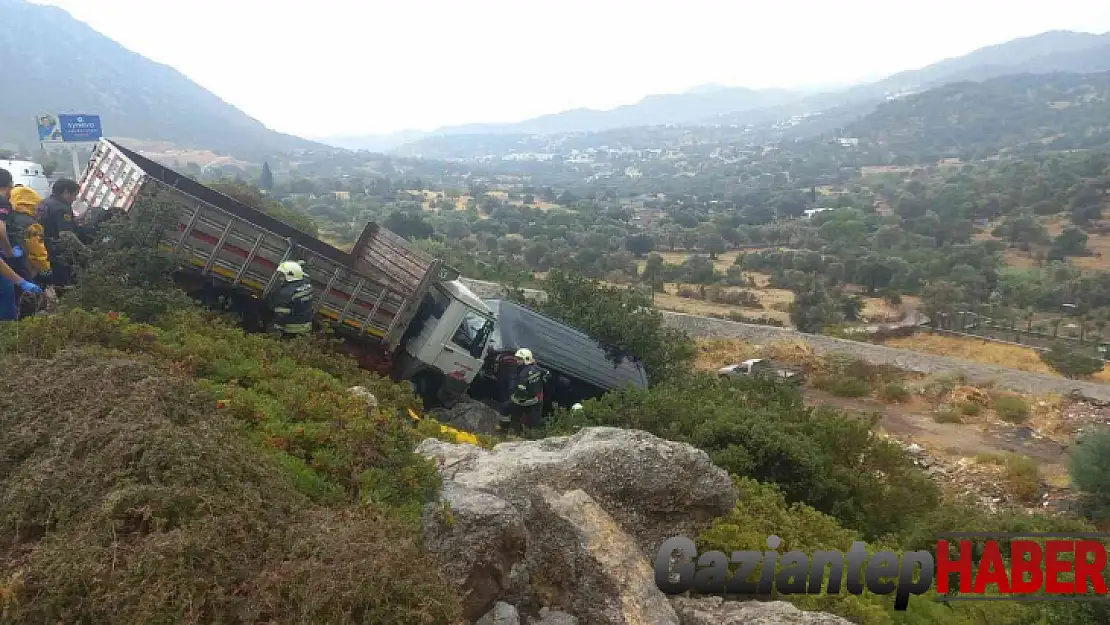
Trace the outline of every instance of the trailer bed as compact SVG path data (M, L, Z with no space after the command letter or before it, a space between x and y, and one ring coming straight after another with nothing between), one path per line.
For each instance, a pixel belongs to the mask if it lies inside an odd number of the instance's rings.
M171 236L173 248L184 255L185 263L204 276L263 299L277 284L276 267L286 260L300 260L317 294L316 313L320 320L355 330L362 337L375 339L391 350L397 346L439 267L436 259L429 261L407 245L394 245L388 257L381 257L379 267L356 263L355 257L270 216L161 165L110 140L101 140L81 181L80 197L92 210L114 208L128 211L140 197L155 195L166 197L179 207L177 233ZM369 224L363 238L371 242L385 238L381 233L393 234L375 224ZM410 269L405 280L397 279L399 265ZM409 251L418 261L409 261Z

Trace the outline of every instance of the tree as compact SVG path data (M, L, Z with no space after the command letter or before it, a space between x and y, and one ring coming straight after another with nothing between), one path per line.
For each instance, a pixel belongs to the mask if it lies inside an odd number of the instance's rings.
M207 185L215 190L253 208L257 209L305 233L315 237L319 234L318 227L314 220L308 215L287 207L263 195L259 190L244 183L224 180Z
M1069 378L1079 378L1088 376L1103 370L1105 362L1095 354L1084 354L1073 346L1059 342L1054 344L1050 350L1041 354L1041 359L1055 370Z
M1103 520L1110 517L1110 429L1102 427L1088 433L1078 440L1069 457L1069 472L1072 483L1082 494L1084 511L1088 517L1097 520Z
M639 234L628 237L625 242L626 249L630 252L637 258L641 258L655 249L655 240L649 235L643 234Z
M272 172L267 162L264 162L261 173L259 186L263 191L270 192L272 191L274 184L274 180Z
M1081 229L1074 227L1067 227L1057 236L1052 245L1047 256L1048 260L1062 260L1068 256L1079 256L1087 253L1088 235Z
M809 333L820 333L826 326L838 324L844 321L844 307L834 299L814 276L806 276L802 284L795 292L795 298L790 307L790 317L793 324L799 331Z
M714 232L701 235L698 241L698 246L705 252L709 254L710 259L715 259L717 255L726 251L727 247L725 240L719 233Z

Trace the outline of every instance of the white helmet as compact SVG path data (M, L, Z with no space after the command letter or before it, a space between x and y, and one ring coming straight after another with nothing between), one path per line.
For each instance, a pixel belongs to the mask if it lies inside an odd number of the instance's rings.
M583 408L582 404L580 403L576 403L571 406L571 410L573 411L582 410Z
M280 264L277 269L278 273L282 275L287 281L294 281L302 279L306 276L302 268L296 261L285 261Z
M521 348L516 351L515 356L519 361L526 365L531 364L535 362L534 358L530 350L525 348Z

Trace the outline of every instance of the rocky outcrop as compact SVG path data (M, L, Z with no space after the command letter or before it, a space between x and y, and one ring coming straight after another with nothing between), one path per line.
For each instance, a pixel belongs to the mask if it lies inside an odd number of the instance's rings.
M679 616L681 625L851 625L851 622L842 618L824 613L801 611L789 603L780 601L763 602L759 601L725 601L719 597L693 599L680 597L670 600Z
M678 619L666 598L655 585L654 573L635 542L598 503L581 489L560 494L550 487L539 485L528 530L541 539L530 547L528 567L532 572L525 604L560 607L589 623L678 625Z
M636 538L644 554L651 558L663 541L677 534L694 534L707 526L711 519L729 512L736 503L737 493L727 472L715 466L705 452L687 444L664 440L645 432L607 427L585 428L574 435L533 441L501 443L490 452L471 446L462 446L429 438L418 447L418 452L436 459L446 482L491 494L518 504L529 501L537 485L544 484L560 492L583 490L613 516L624 530Z
M425 541L440 562L448 579L462 591L466 616L473 621L488 614L500 600L517 607L528 624L569 625L575 620L593 625L678 624L678 616L655 584L651 558L664 539L679 534L695 534L736 505L737 493L727 473L713 464L705 453L689 445L667 441L644 432L607 428L586 428L572 436L500 444L492 450L428 439L417 450L436 460L445 483L438 502L427 504L423 518Z

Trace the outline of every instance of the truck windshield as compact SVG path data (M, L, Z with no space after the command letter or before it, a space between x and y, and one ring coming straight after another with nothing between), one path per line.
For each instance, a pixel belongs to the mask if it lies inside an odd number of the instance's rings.
M485 345L493 328L493 320L481 315L472 310L467 311L454 336L452 342L463 348L474 358L482 358Z

